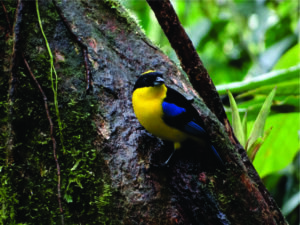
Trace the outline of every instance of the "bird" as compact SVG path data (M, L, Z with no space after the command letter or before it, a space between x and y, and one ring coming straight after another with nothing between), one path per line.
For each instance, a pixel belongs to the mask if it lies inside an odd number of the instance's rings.
M149 132L161 139L173 142L174 144L174 150L164 164L167 165L174 153L183 146L183 142L191 141L195 142L200 146L208 146L207 148L212 152L218 165L224 165L223 161L214 147L211 143L208 135L204 128L202 119L195 108L192 105L191 101L186 99L181 93L166 85L162 73L154 70L148 70L139 76L135 83L132 94L132 104L135 115L142 126Z

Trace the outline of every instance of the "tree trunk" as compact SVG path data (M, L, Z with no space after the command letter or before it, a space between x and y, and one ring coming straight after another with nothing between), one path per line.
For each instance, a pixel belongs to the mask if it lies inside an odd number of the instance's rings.
M39 1L38 8L45 36L53 55L54 66L51 68L49 53L39 24L35 1L1 1L3 10L0 12L1 50L0 106L1 150L1 174L0 201L2 206L1 219L4 224L22 223L35 224L215 224L287 224L273 199L263 185L245 152L238 144L232 144L224 126L206 106L174 63L149 41L123 8L114 2L93 0L85 1ZM131 102L132 89L137 76L148 69L154 69L164 73L167 83L187 97L193 96L195 105L204 121L208 132L214 145L226 163L225 170L205 170L196 158L202 158L199 154L186 150L178 152L168 168L154 167L165 161L172 150L172 145L163 142L145 131L138 122L133 112Z

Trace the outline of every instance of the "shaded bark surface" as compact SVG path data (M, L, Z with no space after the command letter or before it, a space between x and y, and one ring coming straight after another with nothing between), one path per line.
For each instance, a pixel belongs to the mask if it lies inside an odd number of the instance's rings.
M276 204L263 185L250 162L246 159L246 167L243 161L247 154L238 146L232 144L224 126L206 106L180 71L162 52L152 45L137 26L117 4L106 1L84 1L43 1L39 3L44 29L54 57L54 65L59 75L58 96L60 115L63 125L63 138L66 151L62 151L62 143L58 143L58 156L61 167L64 224L219 224L282 224L286 223ZM13 177L9 191L16 194L18 202L12 203L16 222L23 223L50 221L60 222L56 190L57 180L47 117L45 112L43 98L27 70L22 58L12 46L19 46L18 51L23 54L45 93L51 106L54 100L49 78L43 71L49 71L49 63L43 38L40 32L35 14L35 2L25 1L20 23L20 39L13 39L9 34L1 39L1 44L5 50L1 55L1 70L4 76L1 82L1 101L6 102L10 105L1 108L1 128L7 135L0 136L7 153L0 153L6 163L5 172ZM201 154L185 150L176 155L169 167L165 168L150 166L164 162L172 150L172 144L165 143L146 132L138 122L133 112L131 102L132 89L137 75L149 69L154 69L164 73L168 84L188 97L192 96L214 145L226 163L226 171L211 170L206 171L200 163ZM56 139L60 140L55 109L50 112L53 118ZM37 213L33 210L36 200L32 196L42 202ZM0 26L9 27L4 16ZM8 204L8 200L1 199L2 204ZM79 173L81 169L87 171Z

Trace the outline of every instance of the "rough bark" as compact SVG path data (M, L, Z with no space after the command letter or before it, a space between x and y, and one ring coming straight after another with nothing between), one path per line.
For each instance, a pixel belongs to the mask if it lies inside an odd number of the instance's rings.
M276 204L263 185L254 169L241 148L232 144L224 126L199 98L191 85L172 62L145 37L136 24L117 3L106 1L91 0L87 1L43 1L39 3L42 20L46 35L54 57L54 66L58 72L59 82L57 91L60 116L63 126L62 139L59 132L57 114L54 109L54 99L49 78L50 63L44 40L39 28L36 14L35 1L18 1L24 4L20 21L14 23L14 27L19 26L18 34L15 28L12 35L8 32L10 26L5 16L0 17L2 37L0 43L5 51L1 55L1 72L4 76L1 80L1 129L4 134L0 138L7 151L0 154L3 164L1 183L1 191L6 190L7 196L3 194L0 199L13 219L5 218L4 222L45 224L45 220L57 223L61 220L57 197L57 174L55 161L52 154L53 150L48 117L44 107L45 101L22 57L23 54L33 75L39 83L48 101L56 140L63 140L64 144L58 142L56 153L60 163L62 202L65 224L231 224L282 224L286 223ZM214 145L226 163L226 171L204 170L196 158L202 155L186 150L179 153L168 168L148 167L164 161L172 150L172 146L159 140L148 133L140 126L133 112L131 102L131 91L137 76L148 69L155 69L164 73L168 84L186 95L194 97L196 106L203 119ZM3 3L8 7L16 7L17 2ZM9 21L12 15L2 10L1 15L8 15ZM13 35L20 35L20 39L13 39ZM19 46L17 50L12 46ZM14 193L13 197L6 197Z

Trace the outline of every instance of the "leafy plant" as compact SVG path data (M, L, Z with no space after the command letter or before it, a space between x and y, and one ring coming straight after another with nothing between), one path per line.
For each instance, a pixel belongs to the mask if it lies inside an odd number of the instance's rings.
M226 88L235 94L235 98L238 102L238 112L247 112L247 126L243 126L243 129L254 126L257 115L261 106L271 91L276 85L276 94L272 102L272 109L266 122L266 127L272 127L272 132L265 131L269 137L262 135L257 141L253 149L249 149L250 146L244 146L256 156L257 151L256 147L260 147L263 141L265 143L261 150L254 161L254 166L262 177L266 175L284 168L292 161L299 148L297 133L297 124L299 124L299 106L300 94L298 74L300 69L300 65L297 59L298 58L295 49L300 45L296 45L285 53L275 66L278 69L244 81L217 86L219 93L223 93ZM227 108L228 115L234 112L231 108L230 112ZM244 131L244 134L251 136L251 134ZM291 57L291 60L287 60L287 57ZM236 136L240 141L241 137ZM241 145L246 142L241 141ZM282 146L285 146L285 150L283 150ZM250 158L254 157L250 153ZM235 120L234 124L239 120Z
M271 107L273 98L275 97L276 88L274 88L265 101L254 123L254 125L247 141L247 133L246 114L245 112L244 122L241 121L239 114L237 105L230 91L228 91L232 114L232 124L234 132L237 138L245 149L249 157L253 161L256 154L263 143L270 133L271 129L264 131L265 123Z

